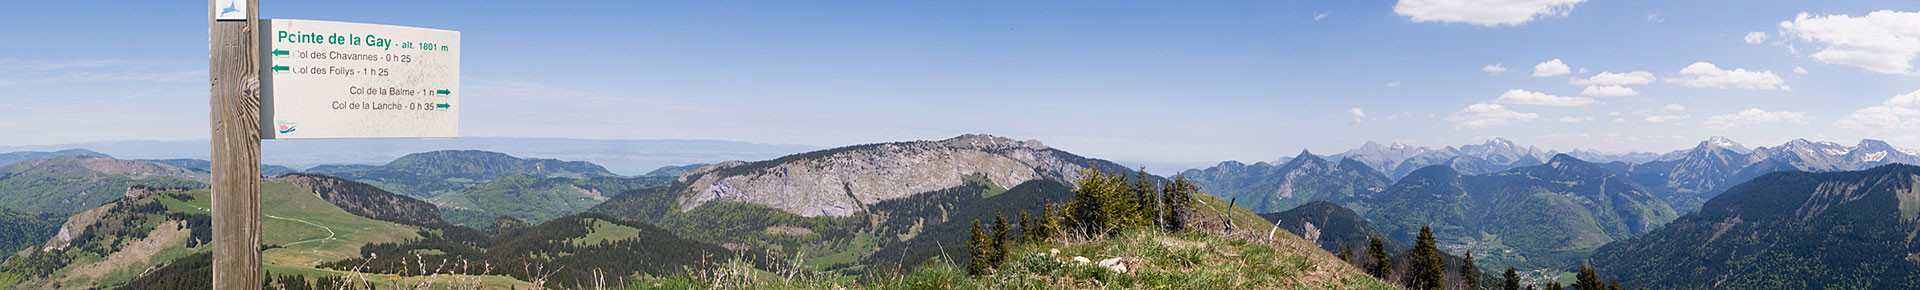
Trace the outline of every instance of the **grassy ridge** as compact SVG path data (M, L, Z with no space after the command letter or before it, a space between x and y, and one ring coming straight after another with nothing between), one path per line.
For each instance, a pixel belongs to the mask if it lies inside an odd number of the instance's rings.
M89 240L73 242L73 250L39 253L34 257L17 259L28 262L6 264L6 273L0 274L0 283L11 279L23 289L114 287L146 275L162 275L156 271L167 265L209 250L203 242L191 248L187 233L210 225L172 220L171 216L206 216L211 199L208 190L195 190L160 192L138 199L124 200L100 220L103 229L125 229L94 235L79 235ZM348 274L341 271L315 268L318 263L358 256L361 246L371 243L395 242L417 238L420 228L371 219L349 213L318 197L311 189L286 182L269 181L262 183L261 195L263 219L262 244L276 246L263 252L263 267L275 275L298 274L312 277ZM505 287L526 287L526 283L499 276L477 277L487 284ZM31 265L24 263L57 261L44 277L20 271ZM384 285L400 281L418 281L418 279L368 274L367 278ZM61 258L49 260L39 255L57 255ZM115 234L123 232L149 233L144 235ZM160 245L155 248L133 246L149 244ZM104 251L92 251L79 249L117 249ZM123 247L107 247L116 244Z

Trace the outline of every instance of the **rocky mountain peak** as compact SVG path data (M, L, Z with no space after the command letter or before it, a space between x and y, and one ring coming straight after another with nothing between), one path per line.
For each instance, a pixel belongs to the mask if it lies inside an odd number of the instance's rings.
M1604 173L1607 171L1599 165L1582 160L1567 154L1557 154L1544 165L1558 171L1568 173Z
M1389 145L1390 149L1395 150L1404 150L1413 148L1412 146L1404 143L1396 141Z
M969 134L938 141L915 141L860 145L807 152L759 162L727 162L694 170L682 176L679 182L691 191L680 203L681 210L688 210L710 201L732 201L759 204L805 216L844 216L851 215L874 203L963 186L968 175L981 175L988 182L1003 188L1012 188L1028 181L1049 180L1070 185L1090 163L1105 171L1129 172L1117 165L1047 148L1039 143L981 134ZM1238 161L1221 165L1239 167Z
M1366 141L1359 149L1359 150L1376 152L1389 150L1387 146L1371 141Z
M941 143L947 146L958 148L989 150L996 150L1017 148L1040 149L1046 149L1046 147L1037 140L1023 141L1018 141L1010 138L981 134L967 134L939 141Z
M1562 166L1562 164L1569 164L1573 163L1586 164L1590 164L1590 163L1567 154L1557 154L1552 157L1547 163L1551 165L1558 166Z
M1300 154L1280 166L1288 168L1299 168L1307 166L1326 166L1329 162L1319 156L1313 154L1309 151L1303 149Z
M1898 151L1893 146L1884 141L1872 139L1863 139L1855 146L1855 150L1865 150L1869 152L1890 151Z

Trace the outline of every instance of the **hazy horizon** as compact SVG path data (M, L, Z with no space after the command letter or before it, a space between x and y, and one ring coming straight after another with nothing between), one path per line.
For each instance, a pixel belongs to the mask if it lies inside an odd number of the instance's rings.
M1198 3L1111 2L1088 5L1068 3L760 3L596 3L597 9L541 3L460 3L463 12L424 17L412 12L446 8L444 3L267 2L261 5L261 17L365 22L457 30L465 35L462 135L599 139L696 139L828 147L881 142L943 139L972 132L1039 141L1086 156L1151 163L1277 160L1305 150L1332 155L1371 141L1440 148L1500 137L1546 149L1657 153L1689 147L1711 136L1726 136L1749 146L1770 146L1801 138L1847 143L1869 138L1920 148L1920 92L1912 59L1920 55L1916 32L1899 29L1920 22L1920 3L1896 1L1712 1L1675 3L1557 0L1459 6L1430 1ZM200 4L28 2L0 12L0 24L31 28L0 31L1 38L62 43L0 47L0 111L0 146L144 139L191 140L207 136L205 7ZM84 15L95 21L63 21Z

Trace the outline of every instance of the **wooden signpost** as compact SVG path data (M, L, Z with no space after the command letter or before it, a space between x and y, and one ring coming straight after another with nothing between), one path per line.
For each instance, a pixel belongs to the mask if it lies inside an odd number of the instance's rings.
M213 289L258 289L262 284L260 249L261 219L259 194L260 138L258 129L260 94L256 52L257 40L253 31L258 21L257 0L209 0L209 16L211 103L210 112L211 134L211 174L213 245Z
M264 139L347 138L453 138L458 133L459 32L453 31L369 24L299 20L261 20L258 16L258 0L209 0L210 96L213 289L260 289L264 275L261 269L260 141Z

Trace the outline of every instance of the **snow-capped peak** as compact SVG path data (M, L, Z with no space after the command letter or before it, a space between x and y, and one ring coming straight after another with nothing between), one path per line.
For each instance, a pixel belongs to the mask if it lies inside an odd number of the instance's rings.
M1744 146L1726 137L1722 136L1713 136L1706 141L1717 146L1725 148L1739 148Z
M1869 153L1862 157L1862 160L1866 162L1878 162L1882 160L1888 156L1888 152L1880 151L1876 152Z
M1841 148L1836 148L1829 147L1825 148L1821 148L1823 153L1830 155L1843 155L1847 154L1850 150L1845 150Z

